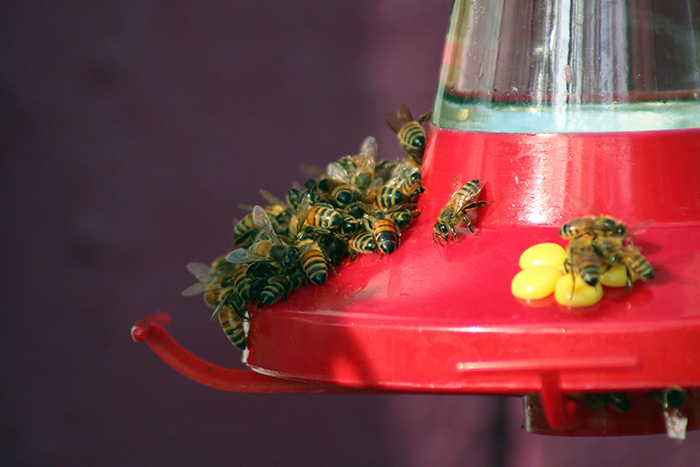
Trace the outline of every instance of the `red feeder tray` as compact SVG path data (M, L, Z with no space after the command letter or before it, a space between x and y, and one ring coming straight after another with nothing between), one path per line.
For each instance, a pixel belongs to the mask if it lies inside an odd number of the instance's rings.
M399 250L379 261L374 255L363 256L320 286L309 286L291 295L289 302L263 309L251 319L245 363L256 372L282 379L314 383L307 390L321 390L317 384L366 390L515 395L540 394L540 399L528 398L528 430L560 434L634 434L665 432L661 408L647 396L646 412L656 408L656 418L643 417L648 423L610 409L597 414L562 396L567 393L662 390L673 387L699 388L698 343L700 339L700 234L700 198L695 187L700 186L700 130L601 134L559 134L527 135L459 132L432 128L425 157L423 212L402 238ZM567 219L582 214L568 201L571 195L590 200L597 208L633 225L653 218L656 222L636 240L658 272L655 281L635 284L629 295L606 297L595 306L579 310L565 308L548 299L526 304L510 295L510 282L518 269L518 257L529 245L558 240L557 229ZM492 200L476 220L477 236L463 229L458 240L442 246L432 241L432 225L449 195L456 174L485 181L482 199ZM685 409L689 431L698 427L696 404ZM659 187L647 192L636 187Z

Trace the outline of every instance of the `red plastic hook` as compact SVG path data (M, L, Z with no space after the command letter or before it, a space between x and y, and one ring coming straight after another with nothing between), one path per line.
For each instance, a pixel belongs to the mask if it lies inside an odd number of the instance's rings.
M131 329L131 335L134 341L146 342L154 353L171 367L183 375L201 384L217 389L228 391L250 393L366 393L375 391L332 385L291 381L263 375L250 370L238 370L224 367L207 361L193 354L179 344L168 332L165 328L171 321L170 315L165 312L158 312L139 319Z

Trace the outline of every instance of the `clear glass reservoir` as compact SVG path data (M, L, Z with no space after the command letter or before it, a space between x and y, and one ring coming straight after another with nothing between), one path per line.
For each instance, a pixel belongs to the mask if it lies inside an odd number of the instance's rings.
M498 0L458 0L455 4L448 33L432 123L441 128L472 131L534 133L565 132L613 132L700 128L700 0L663 1L659 0L538 0L520 1Z

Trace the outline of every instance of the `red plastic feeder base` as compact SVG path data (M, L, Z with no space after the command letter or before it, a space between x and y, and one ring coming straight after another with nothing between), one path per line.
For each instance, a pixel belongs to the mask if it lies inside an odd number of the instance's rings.
M252 319L246 363L255 371L287 379L391 390L507 394L641 391L673 387L700 388L700 163L700 130L597 134L504 134L457 132L431 128L425 159L423 212L401 239L400 249L379 261L372 255L363 256L320 287L310 286L293 294L288 301L257 313ZM510 282L518 270L518 257L527 247L544 242L564 243L556 233L568 219L586 214L571 199L580 199L631 226L654 221L635 241L656 269L655 281L635 283L631 291L608 290L604 299L593 307L569 310L548 299L524 304L510 294ZM477 237L462 229L458 241L441 247L432 240L432 226L449 197L457 175L464 182L475 177L486 183L481 198L493 202L478 211Z
M700 130L597 134L503 134L456 132L432 127L422 173L426 191L419 203L425 208L402 238L398 251L379 260L373 255L364 255L320 286L309 286L290 295L289 302L264 308L252 317L245 363L256 372L301 384L324 385L327 391L395 391L515 395L526 395L526 427L529 432L568 435L626 435L668 432L667 424L682 421L686 430L697 429L698 395L692 390L700 385ZM518 257L527 247L544 242L564 243L557 235L558 228L569 219L586 214L571 199L580 199L631 226L654 221L635 241L657 272L654 281L635 283L631 292L607 290L602 301L589 308L567 309L548 299L526 303L511 296L509 283L518 271ZM458 242L440 246L432 241L432 226L449 197L457 174L463 182L476 177L486 184L480 198L492 202L478 212L476 236L462 228ZM565 394L592 392L630 392L631 411L622 413L610 408L593 411ZM685 405L675 412L664 409L644 392L674 387L691 390ZM232 384L222 389L247 391Z

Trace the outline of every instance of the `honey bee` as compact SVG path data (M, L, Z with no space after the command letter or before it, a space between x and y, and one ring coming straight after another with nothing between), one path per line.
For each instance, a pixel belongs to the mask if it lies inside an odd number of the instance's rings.
M355 200L355 192L351 186L341 181L327 178L322 178L317 185L318 190L325 195L330 202L341 208L350 204Z
M316 237L316 243L318 244L322 251L330 269L335 273L334 264L339 264L342 259L348 255L347 241L334 233L326 233Z
M354 261L358 254L368 254L376 251L376 245L374 235L369 232L363 231L352 236L348 241L348 247L350 250L350 258Z
M418 194L422 193L422 178L420 172L420 167L415 164L411 158L406 158L395 165L387 182L386 185L394 187L401 191L409 202Z
M406 197L396 186L385 185L383 179L378 177L374 179L368 188L364 193L363 198L363 203L369 205L385 210L401 204L405 201Z
M298 249L302 267L304 272L312 283L319 285L322 284L327 280L328 274L328 263L321 248L317 242L309 238L303 238L295 245Z
M251 245L256 232L259 228L255 221L255 213L251 212L245 216L239 221L235 223L233 234L234 245L242 247L246 247ZM283 223L286 222L288 215L285 210L284 206L276 205L270 205L260 209L264 211L268 218L272 218ZM245 209L248 206L242 205L241 207Z
M187 268L198 280L198 282L186 288L182 293L183 296L192 296L200 294L212 289L221 287L218 281L218 274L216 273L216 269L211 266L201 263L193 262L187 264Z
M575 276L577 274L588 284L592 286L597 285L604 268L604 259L594 242L595 238L589 234L583 234L571 240L566 249L568 257L565 262L565 269L571 273L574 279L572 282L572 292L570 296L573 296Z
M413 157L419 165L422 163L423 154L425 147L427 136L422 124L430 119L431 112L421 115L418 121L414 120L408 107L401 104L396 112L387 112L385 115L386 122L389 126L396 134L401 146L409 156Z
M649 280L654 279L655 275L654 268L649 262L634 245L629 244L622 247L622 259L623 263L643 280ZM630 280L630 276L628 273L628 289L631 284Z
M222 282L222 287L227 287L232 286L233 288L240 297L245 300L251 300L257 296L259 279L254 273L256 269L254 265L250 263L236 263L233 275Z
M221 281L223 276L231 273L231 269L225 264L223 257L214 261L211 266L201 263L194 262L187 264L187 268L198 280L198 282L186 288L182 293L183 296L192 296L204 294L204 301L210 308L214 308L217 304L220 290L222 287Z
M273 305L283 298L286 300L289 287L289 281L286 276L282 274L278 274L269 278L266 284L259 295L257 303L257 310L264 306Z
M373 136L367 136L363 141L360 147L360 151L357 155L344 157L335 162L328 164L326 172L331 179L337 180L346 183L358 191L362 191L368 188L370 184L374 179L376 164L376 157L378 148L376 140Z
M379 189L375 197L372 201L373 205L381 209L389 209L404 202L406 198L404 194L397 188L385 185Z
M587 216L574 218L562 226L559 231L559 236L563 238L575 238L584 234L590 233L596 236L611 236L623 238L627 236L628 230L625 224L609 216L599 215L601 216Z
M372 231L375 242L377 254L381 252L388 255L394 252L398 247L400 234L393 220L386 217L382 212L378 212L373 215L375 216L370 216Z
M343 221L339 228L337 233L339 237L344 238L348 238L352 236L358 232L363 226L363 221L347 213L342 215Z
M415 217L417 217L422 212L422 208L420 211L414 210L416 209L403 208L389 212L388 213L389 217L393 220L397 227L401 230L405 229Z
M255 206L252 213L255 226L269 239L254 242L248 249L240 248L233 251L226 256L227 261L234 264L243 263L248 263L260 261L272 261L276 263L285 270L293 268L298 259L298 251L294 248L282 242L277 235L267 214L261 206Z
M217 314L218 318L224 332L231 343L243 351L246 347L246 342L247 340L244 327L244 319L239 316L234 310L232 306L225 306L218 311Z
M484 185L479 180L474 179L461 186L454 194L440 213L437 221L434 225L433 241L440 243L440 239L448 241L450 232L453 239L457 242L456 229L463 221L467 226L472 234L474 232L473 227L467 215L467 211L479 208L488 204L488 202L482 201L476 201ZM455 187L459 185L459 176L455 182Z
M302 287L308 283L308 278L304 272L302 268L296 268L287 276L288 284L288 291L290 292L298 289Z
M620 264L625 267L627 278L626 287L628 291L632 285L633 274L644 280L651 280L656 276L653 267L637 247L629 243L625 244L623 238L612 236L607 237L597 237L593 242L593 248L600 257L610 266L616 264Z
M305 217L305 224L313 229L328 230L335 230L342 224L343 220L342 215L335 210L331 205L321 204L317 204L309 207L307 214Z
M649 391L649 395L660 404L664 409L671 408L676 408L680 407L686 403L688 396L687 391L681 387L675 386L665 390L653 391Z
M577 400L590 409L595 411L603 409L608 406L620 412L626 412L630 410L631 406L628 394L623 392L618 392L616 393L576 393L568 394L567 397Z

